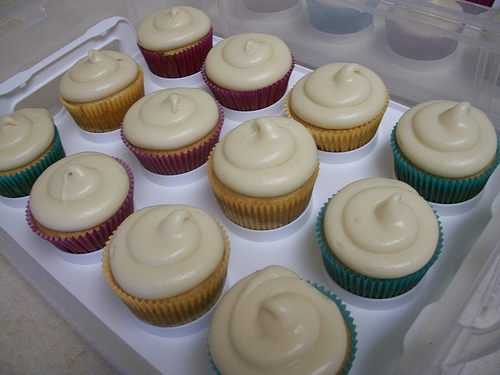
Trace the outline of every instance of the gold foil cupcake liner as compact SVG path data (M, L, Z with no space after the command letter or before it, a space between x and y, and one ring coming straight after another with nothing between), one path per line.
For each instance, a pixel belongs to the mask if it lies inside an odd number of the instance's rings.
M209 157L207 164L207 172L209 181L218 203L223 213L229 220L242 227L254 230L266 230L279 228L290 223L299 217L306 209L309 203L317 176L319 171L319 162L314 172L305 184L296 190L283 196L267 198L255 197L244 195L230 189L222 184L213 171L212 160L213 151Z
M329 152L345 152L357 149L368 143L375 135L389 103L389 92L387 91L386 103L377 116L368 122L357 127L349 129L327 129L318 127L299 118L293 111L289 103L289 99L291 91L285 96L284 106L286 116L299 122L307 128L313 137L319 150Z
M216 303L223 291L226 279L230 252L230 246L226 231L219 225L224 238L224 252L221 260L216 268L208 278L199 285L192 289L178 296L163 299L149 300L136 297L131 295L123 290L116 281L111 271L109 248L113 235L111 235L103 250L102 265L103 273L106 281L109 286L119 297L133 314L139 319L148 324L160 327L174 327L183 325L191 322L199 318L209 311Z
M59 93L59 99L71 115L79 127L86 131L94 133L103 133L119 129L125 115L129 108L138 100L144 96L144 84L143 71L140 65L138 64L139 73L135 80L129 85L120 91L103 99L86 103L81 103L66 101Z

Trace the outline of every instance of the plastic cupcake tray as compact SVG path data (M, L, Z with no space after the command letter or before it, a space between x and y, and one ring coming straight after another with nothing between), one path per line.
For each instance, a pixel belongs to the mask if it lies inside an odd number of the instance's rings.
M369 300L349 294L336 285L325 273L314 232L316 216L324 202L346 184L359 179L376 176L394 178L392 154L389 143L391 130L406 108L391 101L375 139L361 149L343 154L320 154L320 172L310 205L304 214L291 224L278 230L258 232L237 227L223 217L207 181L205 166L182 176L158 176L146 171L121 141L118 131L107 134L89 134L79 129L64 108L51 108L67 154L88 150L100 151L125 160L131 167L135 176L135 209L156 204L189 204L210 212L227 230L232 247L226 289L251 272L272 264L282 265L293 270L301 277L329 288L346 303L354 318L358 333L358 348L351 374L399 374L424 374L447 367L455 369L457 375L464 367L464 363L499 349L499 262L500 202L493 203L500 190L500 171L494 174L483 192L471 201L453 206L434 206L442 222L445 240L441 256L418 286L403 296L387 300ZM77 331L119 371L125 373L212 374L207 351L207 334L210 312L198 321L181 328L154 328L138 321L106 284L101 269L101 251L88 255L74 255L63 253L31 232L25 221L26 198L11 199L3 198L0 202L0 241L2 254L21 274ZM57 78L91 48L101 49L116 48L130 55L145 68L145 93L168 87L186 86L207 89L199 74L179 79L161 79L150 75L135 42L135 30L125 18L112 17L96 25L81 37L28 70L20 73L0 85L0 114L9 113L29 102L38 94L57 96ZM284 116L283 99L272 106L256 112L239 112L226 110L222 136L244 120L263 115ZM309 70L298 65L291 76L290 87ZM485 315L491 324L484 323Z

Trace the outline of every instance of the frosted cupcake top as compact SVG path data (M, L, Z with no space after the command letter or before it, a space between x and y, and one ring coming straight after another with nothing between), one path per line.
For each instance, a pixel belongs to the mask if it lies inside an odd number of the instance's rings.
M30 196L30 209L35 219L44 226L55 231L70 232L90 229L105 222L119 210L128 195L130 186L130 179L124 167L112 157L102 153L94 152L81 152L66 157L53 164L43 172L33 185Z
M260 117L244 122L226 134L219 142L213 151L213 168L214 172L224 185L233 190L245 195L257 197L273 197L287 194L301 187L312 175L317 167L318 161L317 147L310 133L299 123L285 117L270 117Z
M392 8L393 14L402 17L415 20L423 23L424 26L415 26L407 22L398 22L398 27L405 30L406 32L424 37L434 37L438 36L438 32L425 29L425 25L432 25L444 30L457 31L463 26L459 23L455 22L451 19L444 18L438 15L438 11L434 11L433 9L421 10L403 5L397 5ZM463 12L462 7L454 0L422 0L426 3L458 12Z
M279 266L269 266L246 277L233 286L223 297L215 310L209 329L209 346L211 355L219 371L223 374L274 374L300 375L315 374L335 374L341 367L348 349L346 323L336 303L331 300L306 282L302 280L292 271Z
M134 146L151 150L173 150L190 145L201 139L211 132L219 122L220 115L219 108L212 96L203 90L194 88L173 88L160 90L147 95L134 103L127 112L123 121L123 133L127 140Z
M25 108L0 117L0 171L7 171L21 167L30 163L42 155L49 147L54 139L55 134L53 118L47 110L39 108Z
M497 138L494 127L484 112L477 108L473 107L467 102L458 102L443 100L435 100L421 103L409 109L400 119L396 127L396 137L397 145L405 157L420 169L432 174L449 178L459 178L473 175L486 167L494 159L497 148Z
M299 118L315 126L327 129L348 129L359 126L375 118L383 109L387 101L387 89L380 77L370 69L353 63L332 63L322 66L301 78L293 87L290 94L290 107Z
M323 227L325 239L335 257L348 268L366 276L385 279L403 277L413 273L424 267L434 254L439 240L439 224L437 218L429 204L410 186L400 181L382 178L367 178L349 184L334 195L325 209Z
M225 89L239 91L244 91L260 89L273 84L282 79L288 72L292 65L292 57L288 46L279 38L273 35L258 33L243 33L226 38L215 45L207 55L205 63L205 71L208 78L215 84Z
M209 33L211 26L211 22L208 16L202 11L196 8L188 6L177 6L156 12L145 19L139 26L137 30L137 39L140 46L151 51L167 51L190 45L200 40Z
M226 246L220 225L206 212L194 207L183 205L158 205L143 208L130 215L122 222L113 235L109 244L111 270L115 279L122 289L133 296L146 299L159 299L173 297L188 291L200 284L214 271L222 258Z
M102 99L106 97L114 94L123 89L133 82L139 73L139 69L137 63L129 56L123 53L114 51L100 51L92 49L88 53L88 55L76 62L62 77L59 88L60 94L65 100L73 102L88 102Z

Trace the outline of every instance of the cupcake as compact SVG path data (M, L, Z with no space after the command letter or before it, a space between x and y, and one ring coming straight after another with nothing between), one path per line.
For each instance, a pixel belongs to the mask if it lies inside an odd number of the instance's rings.
M476 196L484 187L488 179L498 165L500 158L499 142L494 127L484 112L466 102L457 102L445 100L436 100L421 103L411 108L401 116L391 135L391 146L393 151L395 172L398 179L411 185L428 201L446 204L463 202Z
M284 105L286 115L304 125L311 132L319 150L330 152L342 152L354 150L368 143L375 135L379 125L389 103L389 94L384 83L378 75L369 69L354 63L330 63L319 68L303 77L297 82L286 96Z
M39 108L25 108L0 117L0 195L11 198L23 197L29 195L33 184L40 174L50 165L65 156L65 154L57 128L51 115L47 110Z
M366 28L372 24L373 20L373 14L361 11L355 8L342 5L331 0L306 0L308 12L309 20L312 26L320 31L332 34L348 34L358 32ZM376 2L369 0L353 0L352 3L355 4L371 5L376 6Z
M247 276L234 285L223 297L215 309L209 328L208 338L210 359L217 374L269 375L274 374L300 375L307 374L348 374L355 356L357 340L355 326L349 312L337 297L318 285L309 283L303 280L294 272L281 266L270 266Z
M28 225L39 236L64 251L77 254L89 253L102 249L113 231L133 210L133 194L134 182L132 172L126 163L120 160L99 152L81 152L66 157L54 163L42 173L33 186L29 199L26 214Z
M206 163L209 153L218 141L224 119L224 113L221 106L210 94L203 90L194 88L172 88L157 91L147 95L135 103L129 110L124 119L121 131L122 139L126 145L136 156L142 165L151 172L164 175L174 175L184 173L195 169Z
M363 297L379 299L398 296L412 289L423 277L437 259L441 251L443 238L438 218L428 203L410 186L400 181L382 178L368 178L353 182L340 190L324 205L319 213L316 224L316 236L320 247L325 268L334 281L349 292Z
M103 273L108 284L137 318L151 325L162 327L171 327L183 325L196 320L211 309L218 299L224 287L229 259L230 247L226 233L217 221L205 211L194 207L183 205L159 205L142 208L130 215L117 229L111 237L104 250L102 262Z
M218 101L224 106L233 110L248 111L261 109L269 106L280 100L286 92L289 79L295 64L293 56L288 47L281 39L274 35L259 33L242 33L227 38L216 44L207 55L202 71L202 77Z
M71 115L79 127L86 131L94 133L103 133L118 129L127 111L131 105L144 95L143 72L141 66L129 56L123 53L114 51L104 51L90 50L86 56L78 61L63 75L59 87L59 99Z
M200 71L203 62L212 45L213 30L210 19L202 10L189 6L176 6L156 12L145 19L139 26L137 30L137 40L138 46L151 72L159 77L170 78L178 78L191 75Z
M208 179L223 214L234 223L245 228L257 230L275 229L290 223L300 216L308 206L319 169L317 150L314 141L305 128L295 121L284 117L274 117L270 116L251 119L239 125L224 136L211 152L207 164Z
M272 13L281 11L289 9L298 4L301 0L276 0L272 1L264 0L242 0L245 7L253 11L265 13Z
M409 59L425 61L442 59L450 55L456 50L458 43L456 39L443 35L443 33L430 29L437 28L449 32L453 32L460 33L463 28L462 24L448 17L442 15L438 15L438 11L410 5L397 4L388 9L389 13L398 19L397 21L390 18L386 18L386 24L387 42L390 48L398 54ZM456 12L463 12L462 8L455 0L422 0L424 2Z

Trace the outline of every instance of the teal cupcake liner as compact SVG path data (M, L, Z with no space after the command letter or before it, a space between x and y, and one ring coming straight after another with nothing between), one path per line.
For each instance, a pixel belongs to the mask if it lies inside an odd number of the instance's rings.
M431 202L443 204L449 204L460 203L471 199L480 193L491 175L500 162L500 142L497 137L497 148L496 159L492 166L482 175L468 178L451 179L437 176L423 171L412 165L410 165L397 148L395 135L396 125L391 132L391 145L394 161L394 170L398 180L405 182L411 186L425 199Z
M54 124L55 134L55 143L46 156L40 160L37 164L17 173L10 175L0 176L0 195L11 198L15 198L27 196L30 194L31 188L36 180L44 170L52 164L65 156L65 152L63 148L57 127Z
M398 296L407 292L417 285L440 255L443 244L443 233L441 223L438 215L434 212L438 220L439 230L439 239L434 254L424 267L417 271L409 275L403 277L388 279L384 279L369 277L356 272L339 263L330 252L323 235L323 223L325 211L328 204L333 197L333 195L324 205L319 212L316 223L316 238L322 253L322 259L325 267L328 273L335 282L344 289L352 293L362 297L376 299L384 299Z
M333 301L338 307L347 324L350 334L351 345L350 346L350 352L349 357L341 375L347 375L352 367L355 357L357 349L357 342L358 344L356 326L354 323L354 320L346 306L339 297L323 286L319 285L308 280L307 282L317 289L321 293ZM209 360L213 370L216 375L222 375L215 364L211 355L210 349L207 343L207 349L209 357Z

